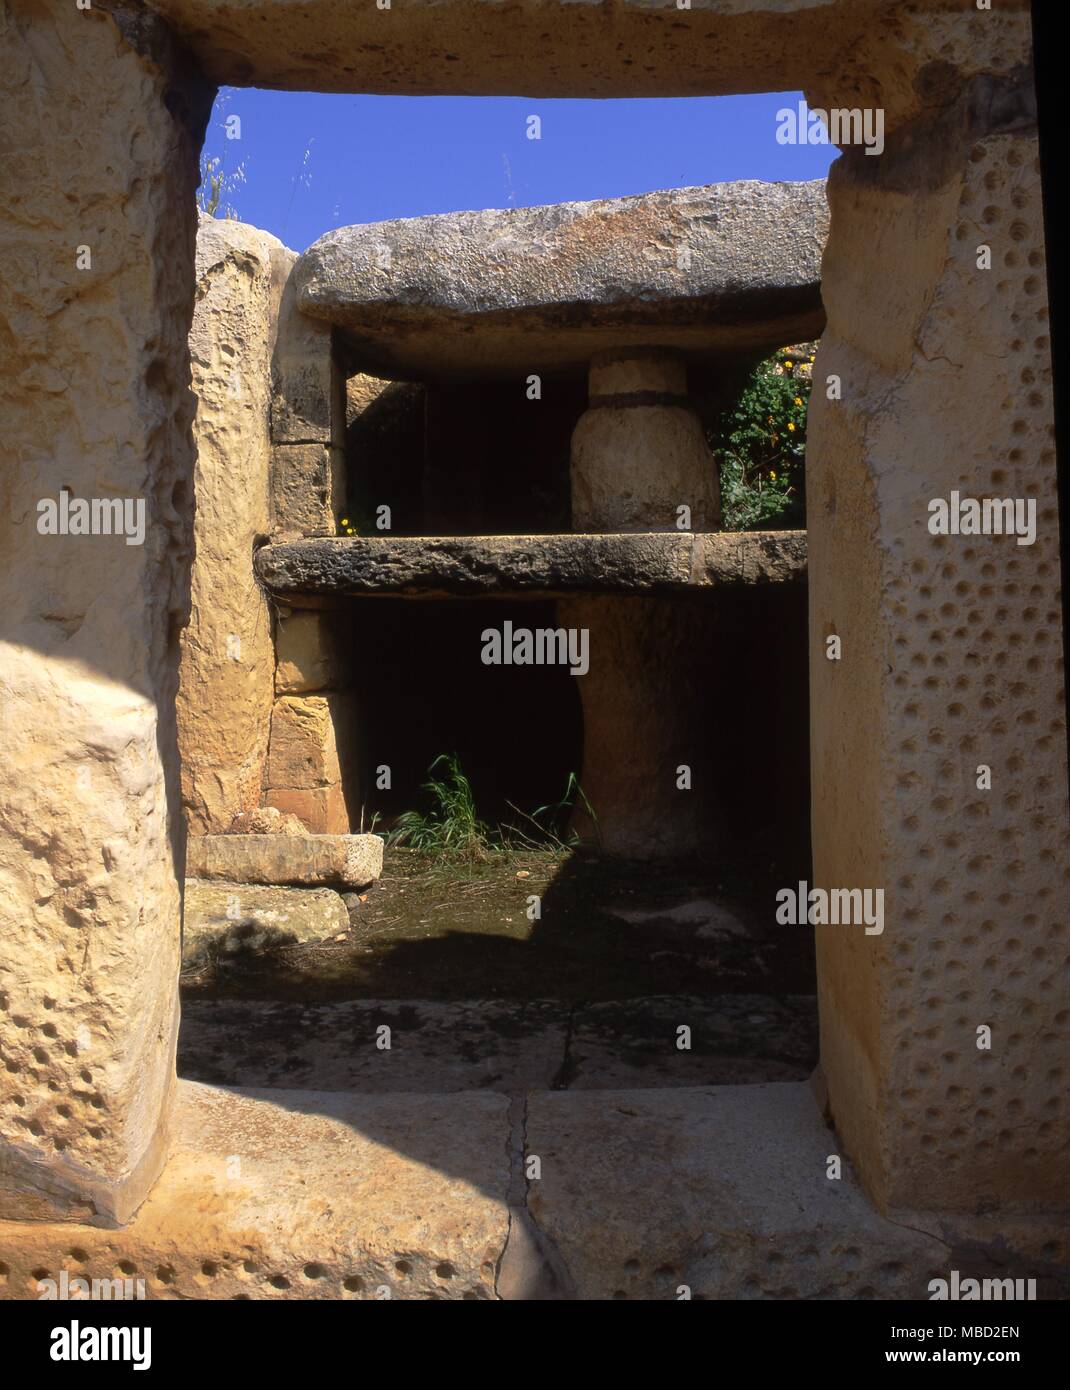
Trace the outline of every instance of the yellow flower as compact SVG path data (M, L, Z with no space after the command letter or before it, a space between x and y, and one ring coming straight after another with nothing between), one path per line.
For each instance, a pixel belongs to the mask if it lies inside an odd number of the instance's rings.
M778 474L774 470L770 470L770 477L772 480L776 480Z
M801 398L797 397L794 400L794 404L797 406L802 406L803 403Z
M796 425L792 422L788 422L788 430L793 433L796 429Z

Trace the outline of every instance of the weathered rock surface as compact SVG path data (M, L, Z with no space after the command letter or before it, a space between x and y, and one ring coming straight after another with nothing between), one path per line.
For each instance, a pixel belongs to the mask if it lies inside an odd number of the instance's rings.
M184 36L208 75L218 83L318 91L515 96L519 91L537 97L682 96L799 89L817 72L865 106L885 91L891 117L912 113L921 98L907 79L887 83L888 33L901 35L904 48L922 30L921 52L950 52L943 24L949 0L699 0L685 12L640 0L574 4L554 9L552 24L541 0L521 0L503 10L499 0L409 0L387 12L338 0L146 0ZM1001 28L991 24L992 35L967 25L968 43L975 49L1000 44Z
M721 518L719 477L700 416L687 399L687 367L677 354L644 352L600 356L592 361L589 373L589 406L575 426L570 445L571 528L580 533L677 531L683 506L687 508L685 525L694 532L707 533L719 529Z
M185 998L178 1065L181 1077L208 1083L249 1087L296 1086L313 1090L347 1090L367 1094L395 1091L445 1092L484 1089L515 1093L539 1089L600 1089L633 1086L689 1086L805 1079L817 1056L816 1000L810 995L778 999L765 995L740 994L715 997L657 996L574 1006L558 1000L362 1000L301 1004L277 1001ZM391 1027L391 1049L376 1047L378 1027ZM689 1050L677 1047L681 1025L691 1029Z
M344 682L346 666L343 644L327 615L306 611L292 611L282 608L277 615L275 689L278 696L310 693L338 687Z
M818 371L852 376L850 398L834 404L815 391L808 424L807 486L812 567L809 593L811 638L837 632L849 661L810 660L810 709L821 712L812 732L815 884L888 884L888 927L881 937L819 926L815 931L821 1004L822 1064L843 1142L884 1210L918 1205L971 1212L999 1201L1002 1212L1070 1210L1065 1115L1070 1029L1063 983L1070 847L1057 476L1045 269L1043 196L1035 130L997 128L1017 110L1010 103L988 117L998 127L983 138L964 128L942 143L943 177L905 193L842 161L833 166L829 193L842 240L825 262L830 331L821 342ZM924 522L925 502L966 486L971 494L1036 499L1035 544L1021 547L1011 535L931 536ZM1006 226L991 274L976 270L976 248L985 226ZM1027 71L1009 91L1027 114L1033 90ZM981 764L999 771L999 792L978 789ZM984 1023L1002 1040L984 1051L974 1031Z
M271 532L270 376L280 296L295 255L273 236L235 221L201 216L197 246L197 295L190 344L197 412L193 427L197 449L191 617L181 637L180 684L177 705L183 796L189 827L195 835L225 831L234 815L259 804L273 699L274 659L270 608L252 570L254 542Z
M685 1285L693 1298L927 1298L927 1280L948 1275L948 1250L943 1242L878 1218L847 1169L839 1181L827 1178L827 1155L838 1152L835 1134L825 1126L807 1083L638 1091L539 1092L528 1097L526 1151L541 1158L541 1178L529 1184L528 1205L537 1225L557 1249L580 1299L676 1299Z
M671 347L702 356L730 351L762 353L783 344L818 337L825 321L820 299L820 260L828 230L824 182L767 184L752 181L666 191L613 200L437 215L343 228L327 234L300 257L292 272L296 302L305 313L343 328L355 367L385 376L429 379L586 370L593 355L613 349Z
M707 644L695 643L695 598L643 597L627 599L604 595L566 598L557 605L556 618L561 627L589 633L590 668L577 676L584 730L580 783L585 796L574 805L571 824L581 837L611 855L645 859L672 858L691 853L709 853L716 847L717 823L708 746L696 736L693 709L682 693L700 691L719 676Z
M280 884L341 884L353 887L363 887L377 879L382 870L383 840L379 835L310 834L302 836L283 834L251 835L226 834L191 838L187 850L187 873L188 877L243 883Z
M495 1095L368 1097L289 1090L255 1091L224 1090L180 1082L174 1142L166 1170L131 1224L121 1231L104 1231L61 1224L0 1222L0 1298L34 1299L38 1279L60 1277L142 1279L150 1299L493 1299L495 1272L508 1235L507 1100Z
M529 593L540 596L586 593L669 593L692 588L804 581L806 572L806 534L797 532L574 534L536 536L319 538L262 547L256 557L257 574L270 591L284 601L312 606L347 596L376 593L436 597L453 595Z
M185 880L182 955L183 966L189 969L211 956L236 956L265 951L284 945L327 940L349 929L348 913L340 895L331 889Z
M294 834L301 835L307 832L297 816L289 815L273 807L257 807L251 811L237 813L223 834Z
M187 342L193 297L197 152L212 93L187 78L165 30L149 13L80 11L61 0L0 7L0 111L3 197L0 215L0 490L0 1056L0 1217L122 1220L136 1206L163 1164L174 1079L179 935L179 768L174 715L179 630L188 612L194 464ZM121 501L133 524L128 534L43 534L37 505L66 489L77 498Z

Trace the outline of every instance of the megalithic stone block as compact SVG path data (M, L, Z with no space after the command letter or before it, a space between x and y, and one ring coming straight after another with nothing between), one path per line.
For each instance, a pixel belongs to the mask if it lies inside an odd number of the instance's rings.
M674 348L692 356L769 351L785 343L816 338L825 323L819 287L821 257L828 230L824 182L770 184L746 181L596 201L428 216L337 229L319 240L298 259L291 281L294 302L305 316L333 327L361 367L385 376L420 380L525 377L532 373L584 372L595 353L641 348Z
M365 834L352 835L229 834L190 838L187 854L187 874L192 878L266 884L338 884L359 888L377 880L381 872L383 859L383 838L377 835Z
M201 216L197 239L198 292L190 338L193 385L198 399L193 431L197 447L191 618L181 637L180 684L177 704L183 802L190 831L201 834L226 830L235 815L259 805L272 709L274 658L269 604L253 572L254 545L271 530L270 368L280 296L295 255L273 236L231 219Z

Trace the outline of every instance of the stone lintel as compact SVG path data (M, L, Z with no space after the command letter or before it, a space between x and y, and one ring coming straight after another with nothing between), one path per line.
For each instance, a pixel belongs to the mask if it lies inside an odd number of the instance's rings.
M392 595L416 598L518 596L545 598L581 594L666 594L762 584L802 582L806 574L806 535L804 531L687 533L561 534L531 536L314 538L263 547L256 556L257 573L268 590L285 603L303 607L324 607L351 596Z
M526 378L530 373L585 374L593 357L607 354L670 351L697 362L763 355L783 344L818 338L825 323L820 291L821 259L829 225L824 181L766 183L750 180L660 191L622 198L424 216L334 229L315 243L296 262L289 287L302 313L338 329L354 368L393 378L424 380Z
M146 0L191 47L206 75L221 85L258 86L303 91L427 94L581 97L701 96L803 89L816 74L834 73L876 37L887 49L890 35L913 19L933 29L948 9L976 9L973 0L790 0L695 0L687 11L642 0L595 0L551 7L533 0L503 6L499 0L410 0L387 11L342 0ZM1001 10L1021 9L1029 0L1001 0Z

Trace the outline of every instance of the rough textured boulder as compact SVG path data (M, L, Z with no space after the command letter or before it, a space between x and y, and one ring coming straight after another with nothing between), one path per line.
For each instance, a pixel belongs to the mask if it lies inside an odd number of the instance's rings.
M244 955L268 951L284 945L327 940L348 929L348 913L339 894L330 889L185 880L182 962L187 969L211 957Z
M271 531L270 373L280 296L294 256L273 236L235 221L201 217L197 245L197 297L190 339L193 382L198 401L193 433L197 444L195 538L190 625L182 633L178 719L184 805L193 834L225 831L234 815L259 804L272 709L274 666L270 610L252 570L254 542Z
M297 817L283 812L274 807L266 806L256 808L249 812L241 812L237 813L224 833L247 835L276 834L301 835L305 833L305 828Z
M824 183L763 183L750 181L666 191L609 200L438 215L336 229L301 255L293 271L296 302L305 313L343 327L356 365L383 375L420 378L490 376L586 369L593 354L637 347L674 347L702 356L727 350L758 352L819 335L824 322L818 278L828 222Z

